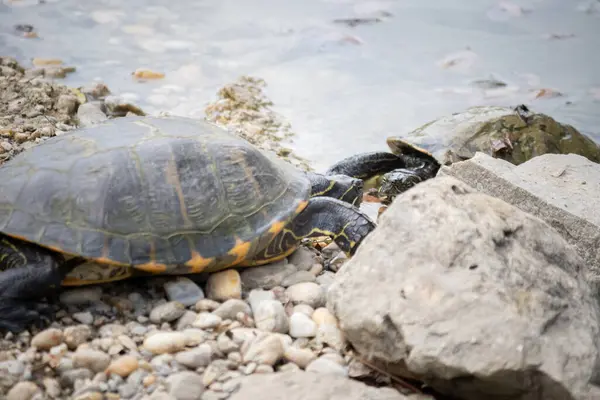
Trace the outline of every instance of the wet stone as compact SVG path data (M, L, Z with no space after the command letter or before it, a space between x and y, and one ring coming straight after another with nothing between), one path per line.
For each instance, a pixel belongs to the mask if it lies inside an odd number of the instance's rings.
M85 103L80 105L77 111L77 116L82 127L87 127L106 121L108 118L105 113L101 109L99 103L94 102Z

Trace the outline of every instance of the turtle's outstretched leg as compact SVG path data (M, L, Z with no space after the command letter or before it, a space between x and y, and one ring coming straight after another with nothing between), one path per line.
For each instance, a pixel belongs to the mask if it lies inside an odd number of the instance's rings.
M362 180L346 175L324 175L311 172L307 172L307 176L311 183L311 197L321 196L332 197L357 206L361 204L364 184Z
M263 260L276 259L281 255L286 255L294 250L302 239L319 236L330 236L347 255L353 255L364 238L375 228L376 224L363 212L359 208L340 200L329 197L312 197L305 209L269 243L266 249L256 256L254 260Z
M0 236L0 330L6 330L14 332L24 331L31 324L41 326L44 322L44 318L48 318L51 311L50 307L42 302L43 298L57 292L64 278L76 264L71 262L64 262L61 256L49 250L6 237Z
M399 168L406 168L407 165L403 157L394 154L389 152L369 152L358 154L342 159L330 167L324 175L344 175L359 179L366 180L378 175L386 173Z

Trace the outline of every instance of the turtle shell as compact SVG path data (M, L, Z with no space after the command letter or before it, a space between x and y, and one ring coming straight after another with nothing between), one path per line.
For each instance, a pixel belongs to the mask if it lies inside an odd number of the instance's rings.
M560 123L547 115L530 111L521 105L515 108L495 106L479 106L469 108L461 112L436 119L402 136L405 141L429 152L442 166L469 159L479 152L508 161L516 165L525 162L533 157L547 153L567 154L572 153L580 154L595 162L600 162L600 146L588 137L569 125ZM392 151L402 151L391 146Z
M185 266L182 272L195 272L229 266L251 259L262 249L306 206L311 184L302 171L258 149L246 141L209 122L177 117L134 117L117 119L50 139L18 155L0 167L0 231L7 235L38 244L47 248L110 265L128 265L153 273L167 272Z

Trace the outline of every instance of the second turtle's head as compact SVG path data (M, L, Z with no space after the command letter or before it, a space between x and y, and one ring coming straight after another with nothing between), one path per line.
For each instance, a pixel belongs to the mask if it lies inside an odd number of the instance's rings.
M344 175L330 175L310 174L311 181L312 185L311 196L323 196L332 197L343 201L358 207L362 200L364 184L362 180Z

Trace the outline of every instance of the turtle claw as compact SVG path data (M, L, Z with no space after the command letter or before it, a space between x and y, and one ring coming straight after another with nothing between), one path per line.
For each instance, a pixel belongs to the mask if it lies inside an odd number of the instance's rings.
M19 333L33 326L41 329L48 324L53 314L53 309L49 305L39 302L26 301L17 299L8 299L0 297L0 331L9 331L15 333Z

